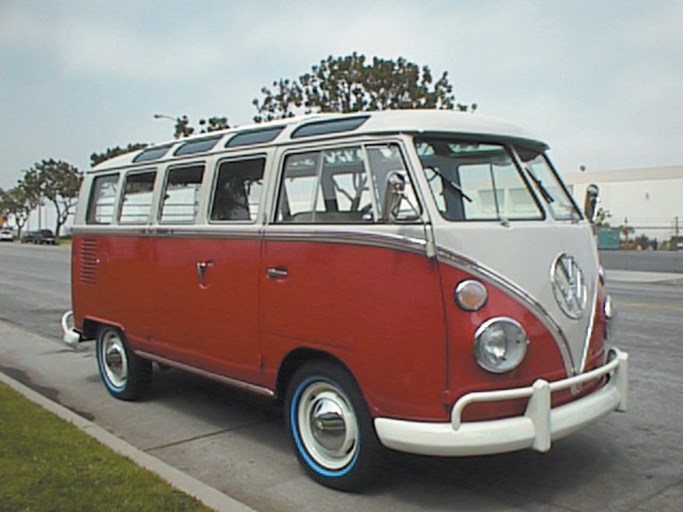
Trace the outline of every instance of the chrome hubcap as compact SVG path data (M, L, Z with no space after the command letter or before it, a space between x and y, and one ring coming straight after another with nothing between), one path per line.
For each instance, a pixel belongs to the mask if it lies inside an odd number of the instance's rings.
M314 460L323 467L334 470L343 468L352 461L358 450L358 427L356 416L349 400L337 387L330 383L322 381L313 383L302 392L297 411L298 421L302 441L307 451Z
M127 360L123 343L119 336L113 332L106 335L103 343L102 352L103 365L107 378L114 386L119 387L125 386L127 378Z
M327 398L323 398L315 403L311 413L310 424L311 422L313 435L319 444L325 449L331 452L339 452L342 448L344 444L346 433L346 427L344 414L340 406L334 401Z

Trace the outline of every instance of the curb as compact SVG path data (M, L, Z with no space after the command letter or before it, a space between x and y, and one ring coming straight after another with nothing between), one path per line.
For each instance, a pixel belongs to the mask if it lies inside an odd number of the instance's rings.
M101 427L80 416L68 409L48 399L0 371L0 381L6 384L29 400L75 426L83 432L95 439L115 452L126 457L139 466L155 474L175 488L195 498L208 507L220 512L256 512L254 509L231 497L171 466L157 458L152 456L117 437Z

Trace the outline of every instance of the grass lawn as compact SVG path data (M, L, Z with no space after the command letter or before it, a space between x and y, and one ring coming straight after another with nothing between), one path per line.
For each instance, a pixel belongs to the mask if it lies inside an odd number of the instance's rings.
M113 452L75 427L29 401L4 384L0 383L0 512L25 511L154 511L210 511L193 498L175 489L153 474L135 465L132 461Z

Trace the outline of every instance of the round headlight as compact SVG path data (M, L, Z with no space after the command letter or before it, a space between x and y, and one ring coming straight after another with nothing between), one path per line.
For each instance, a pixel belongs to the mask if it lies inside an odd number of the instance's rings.
M474 342L474 354L479 365L484 369L493 373L504 373L517 367L524 359L527 349L528 341L524 330L519 323L509 318L500 317L489 320L482 324L476 332Z
M478 281L472 280L464 280L458 284L454 291L454 295L456 302L460 308L466 311L476 311L482 308L486 302L488 297L488 293L484 285Z

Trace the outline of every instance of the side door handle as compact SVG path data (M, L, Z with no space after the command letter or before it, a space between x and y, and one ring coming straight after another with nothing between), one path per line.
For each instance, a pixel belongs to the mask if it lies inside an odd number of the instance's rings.
M207 269L214 265L214 261L208 260L206 261L201 261L196 263L196 267L197 275L200 284L204 284L204 279Z
M267 270L267 275L269 279L284 279L288 277L288 269L285 267L269 267Z

